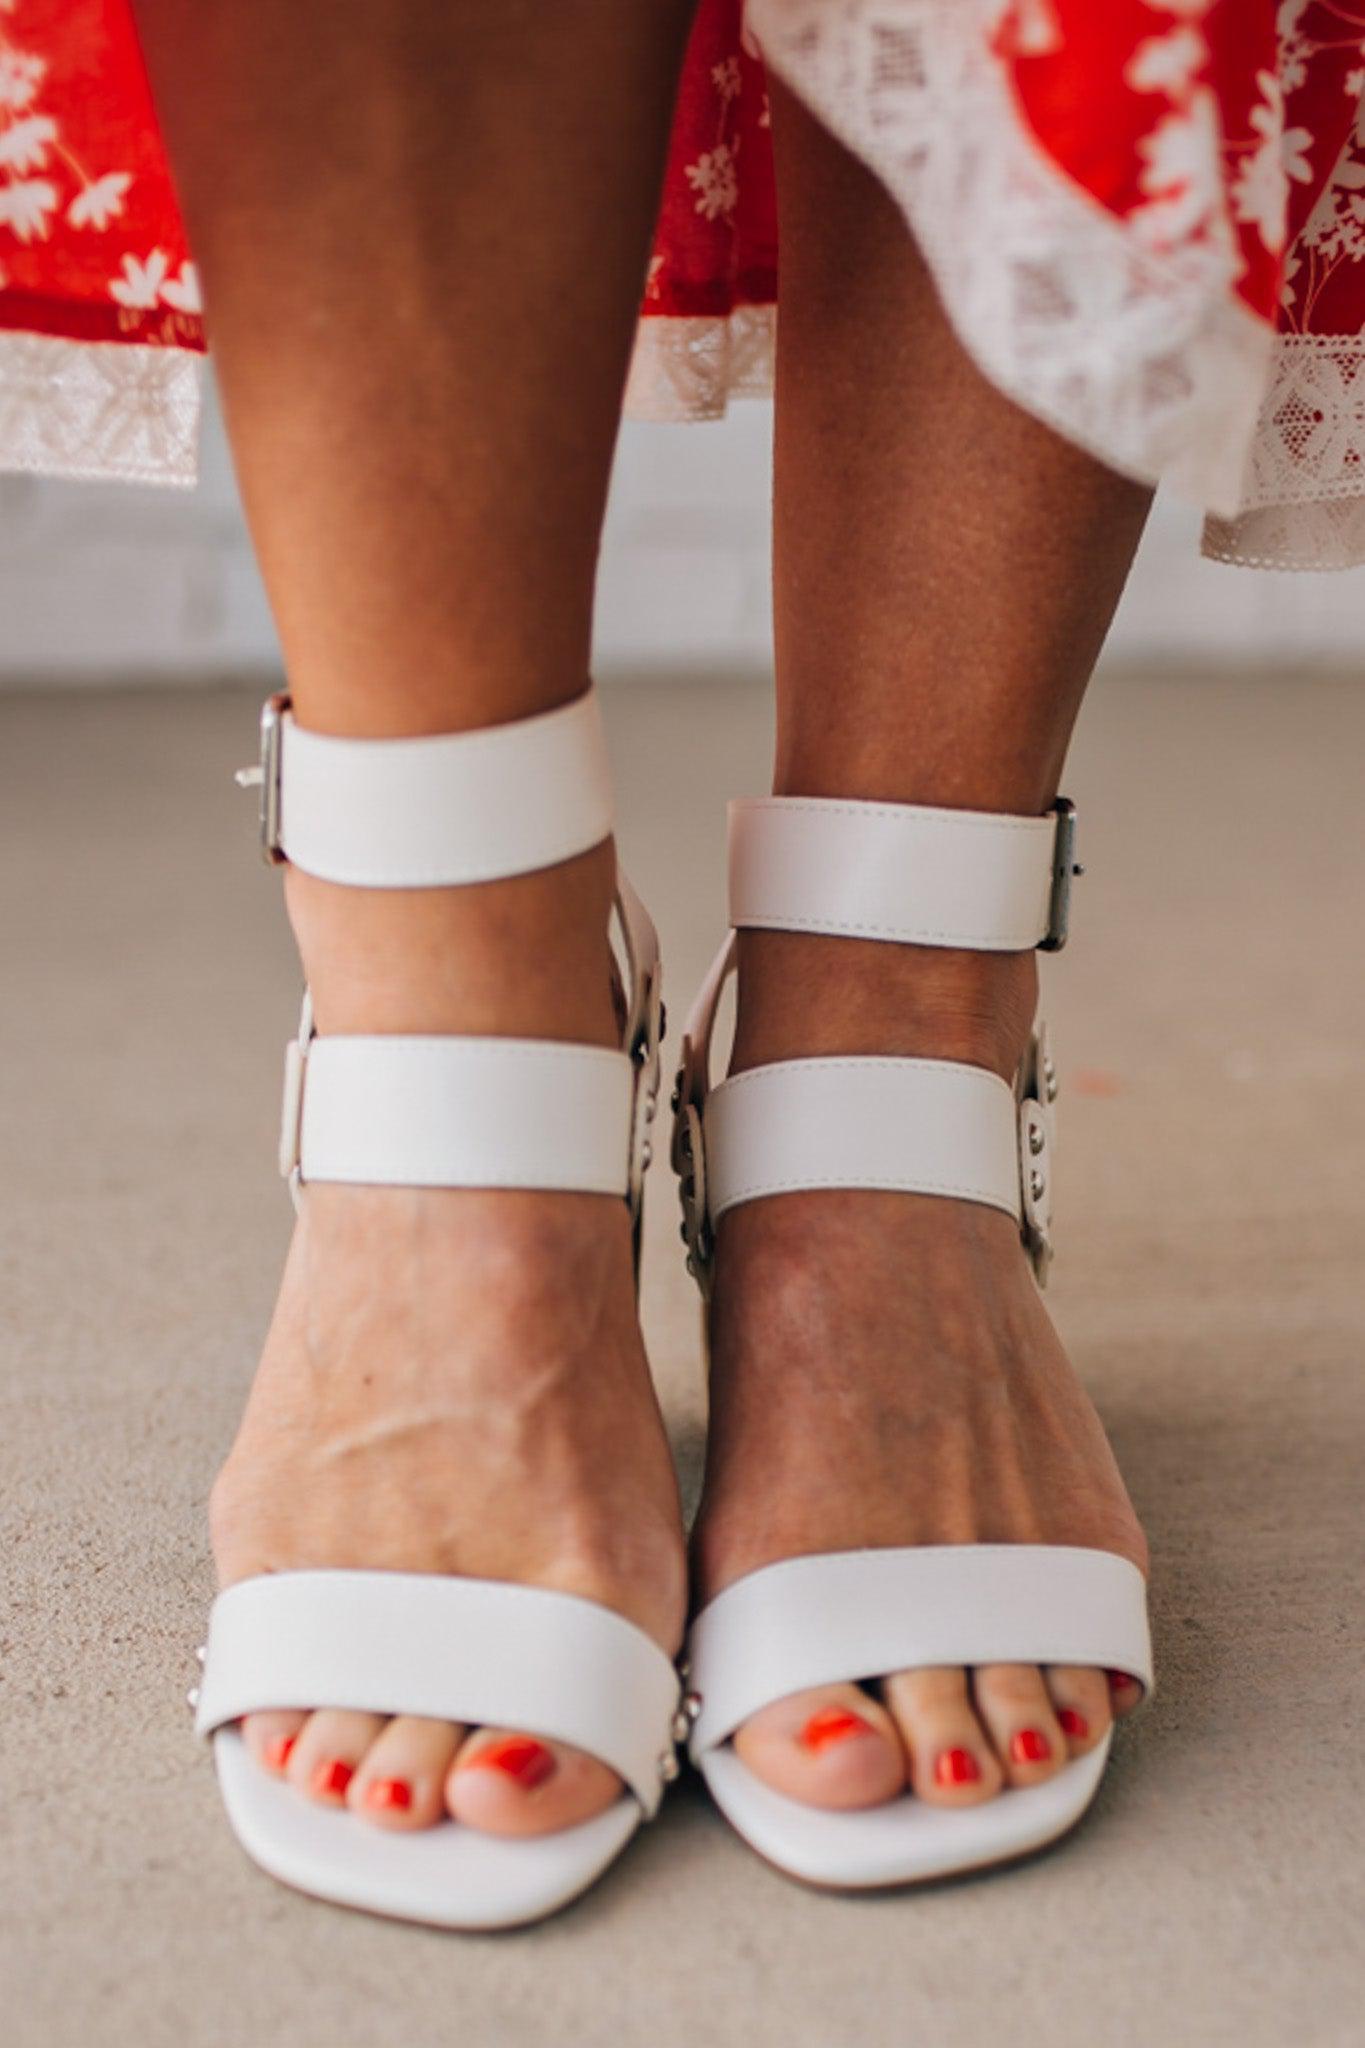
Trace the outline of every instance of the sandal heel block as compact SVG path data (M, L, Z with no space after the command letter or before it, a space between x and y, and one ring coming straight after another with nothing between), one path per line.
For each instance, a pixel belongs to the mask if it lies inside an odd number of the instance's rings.
M770 798L739 800L730 811L730 931L687 1022L674 1103L673 1146L690 1272L707 1294L716 1225L730 1207L778 1193L831 1187L896 1190L990 1204L1014 1217L1041 1286L1049 1269L1057 1078L1045 1027L1039 1020L1013 1087L984 1067L920 1058L813 1057L755 1068L711 1086L712 1047L721 995L736 963L735 931L753 927L988 951L1057 950L1065 941L1075 857L1075 810L1063 799L1041 818L839 800ZM767 1787L738 1757L729 1738L757 1710L799 1691L896 1670L1009 1662L1117 1667L1154 1686L1144 1576L1129 1560L1093 1548L969 1543L797 1557L748 1574L711 1601L695 1620L687 1643L689 1752L729 1822L767 1860L803 1881L847 1890L912 1883L999 1864L1044 1846L1074 1826L1095 1796L1111 1740L1041 1783L966 1809L936 1808L907 1794L879 1808L839 1813L803 1805Z
M237 1583L212 1608L201 1685L192 1697L198 1734L211 1743L228 1818L247 1853L272 1875L316 1897L382 1914L471 1931L523 1924L555 1911L583 1892L620 1853L673 1774L680 1684L673 1663L645 1632L594 1601L531 1587L396 1571L288 1571ZM655 928L625 876L618 875L613 931L626 1006L620 1049L501 1038L317 1035L308 996L287 1059L279 1163L298 1205L312 1182L577 1190L621 1196L638 1227L660 1071L660 969ZM610 782L597 702L591 689L561 710L482 731L413 739L347 740L299 728L284 697L265 706L260 766L238 778L260 786L262 851L329 881L369 888L447 887L530 872L598 846L612 831ZM444 1821L414 1834L384 1833L342 1810L314 1806L254 1764L237 1725L245 1714L303 1704L527 1729L592 1753L620 1775L626 1791L605 1813L559 1833L514 1842Z

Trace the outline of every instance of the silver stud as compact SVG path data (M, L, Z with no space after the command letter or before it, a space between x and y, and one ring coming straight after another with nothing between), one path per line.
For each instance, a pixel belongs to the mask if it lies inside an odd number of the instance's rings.
M1059 1087L1055 1072L1049 1068L1045 1073L1045 1092L1046 1100L1050 1105L1058 1099Z
M1032 1155L1036 1157L1043 1151L1045 1141L1043 1132L1036 1125L1029 1128L1029 1148Z
M198 1687L193 1687L186 1693L186 1703L191 1712L197 1712L200 1698L200 1691Z
M675 1750L668 1750L660 1757L658 1766L661 1780L666 1784L674 1783L681 1774L681 1765Z
M1031 1172L1029 1185L1032 1198L1036 1201L1040 1199L1045 1191L1046 1184L1043 1174L1036 1169Z
M691 1673L691 1662L689 1657L682 1655L676 1661L675 1666L679 1679L685 1683Z

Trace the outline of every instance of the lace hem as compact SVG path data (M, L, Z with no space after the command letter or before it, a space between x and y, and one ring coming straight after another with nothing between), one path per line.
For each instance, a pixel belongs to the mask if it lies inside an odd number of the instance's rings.
M982 370L1007 396L1115 469L1147 481L1163 480L1185 496L1230 518L1243 504L1244 471L1269 369L1273 335L1236 299L1237 250L1213 236L1155 250L1068 180L1032 141L989 44L993 1L935 0L750 0L748 19L767 63L884 182L908 218L956 330Z
M730 397L769 396L772 386L775 310L774 306L740 306L726 316L707 317L643 316L638 325L625 399L625 413L633 419L660 422L713 420L723 417Z
M195 482L200 390L200 357L177 348L125 343L91 343L5 330L0 333L0 468L73 478L129 481L187 487Z

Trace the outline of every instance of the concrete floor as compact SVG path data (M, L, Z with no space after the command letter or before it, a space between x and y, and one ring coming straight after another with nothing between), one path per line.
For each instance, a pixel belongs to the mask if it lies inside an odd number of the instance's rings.
M1101 683L1068 781L1082 808L1085 858L1073 949L1047 971L1065 1071L1062 1232L1054 1308L1106 1418L1153 1540L1161 1695L1122 1737L1098 1810L1062 1850L1015 1872L905 1896L846 1901L799 1891L745 1853L688 1784L594 1896L543 1930L501 1938L450 1938L367 1920L292 1897L248 1866L229 1837L182 1705L210 1589L201 1512L265 1323L289 1214L271 1171L278 1056L296 1005L296 970L231 769L252 754L255 698L244 693L0 699L0 931L3 935L0 1470L0 2032L9 2048L380 2048L596 2048L1043 2048L1357 2047L1365 2038L1365 1748L1361 1727L1365 1284L1364 689L1360 682L1173 679ZM611 690L628 857L663 926L676 1018L720 928L723 794L764 786L767 710L754 684L720 680ZM702 1419L694 1305L677 1260L672 1192L661 1180L651 1214L646 1315L685 1470L694 1476Z

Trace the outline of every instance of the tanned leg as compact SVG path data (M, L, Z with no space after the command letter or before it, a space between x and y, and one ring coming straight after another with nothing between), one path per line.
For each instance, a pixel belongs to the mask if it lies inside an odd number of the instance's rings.
M585 688L595 563L614 438L692 0L352 0L343 11L320 0L134 0L199 265L234 455L301 725L345 735L397 736L483 727L556 707ZM636 1320L625 1205L588 1195L320 1187L310 1189L246 1417L213 1497L213 1540L224 1584L275 1568L343 1566L430 1570L554 1586L606 1602L673 1648L682 1625L684 1568L673 1475ZM289 908L322 1031L514 1034L607 1044L615 1040L607 935L615 856L607 845L541 874L460 890L360 891L288 874ZM307 1793L390 1827L425 1826L445 1812L502 1834L562 1828L611 1802L618 1784L602 1764L558 1744L408 1718L303 1711L250 1717L245 1734L256 1756Z
M976 370L948 326L926 267L886 191L789 96L773 92L783 248L775 469L776 791L1035 814L1052 803L1078 708L1141 532L1150 498L1012 406ZM960 1201L852 1191L800 1193L737 1208L720 1226L714 1307L712 1433L697 1556L704 1594L778 1558L830 1549L976 1541L1093 1544L1145 1564L1143 1539L1095 1413L1067 1363L1007 1216ZM736 1745L754 1769L790 1795L830 1807L874 1804L904 1789L952 1805L1041 1780L1096 1742L1137 1691L1089 1670L1005 1666L891 1675L870 1692L848 1683L778 1703L740 1730ZM1038 995L1035 958L753 931L741 937L736 1069L809 1054L905 1054L968 1061L1014 1078Z

